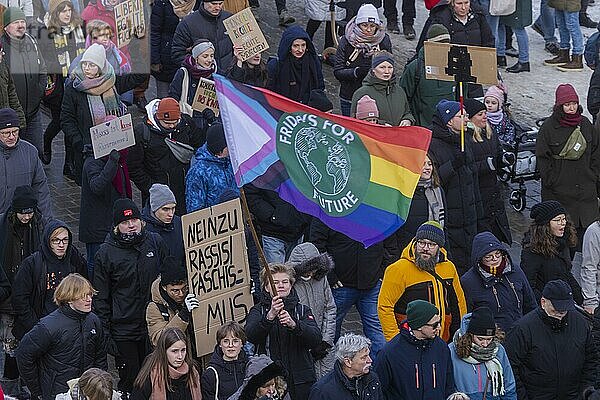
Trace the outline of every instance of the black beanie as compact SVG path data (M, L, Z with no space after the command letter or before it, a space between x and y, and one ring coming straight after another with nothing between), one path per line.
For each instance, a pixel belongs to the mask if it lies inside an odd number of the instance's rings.
M216 155L222 152L227 146L223 125L220 123L215 123L208 128L206 135L206 143L208 151L212 154Z
M479 307L474 310L471 315L467 330L468 333L472 333L473 335L484 336L494 336L496 328L495 322L491 310L487 307Z
M566 209L562 206L560 202L553 200L544 201L534 205L531 209L530 213L530 217L535 220L537 225L543 225L547 224L551 220L558 215L562 214L566 214Z
M161 279L160 282L161 286L165 286L169 284L177 284L183 282L187 282L187 271L185 265L180 261L182 260L172 256L167 256L164 260L161 266L160 271L160 275Z
M113 207L113 225L116 226L125 221L136 218L141 220L141 215L139 209L136 205L131 199L127 198L120 198L114 202Z
M469 118L471 118L479 112L483 110L486 110L486 106L480 101L475 99L465 99L464 102L464 107L466 111Z
M13 196L11 207L12 211L17 213L24 214L33 213L38 204L36 196L33 190L30 186L25 185L16 187Z
M313 89L310 93L309 99L307 104L308 106L323 112L327 112L333 110L333 105L327 96L325 92L321 89Z

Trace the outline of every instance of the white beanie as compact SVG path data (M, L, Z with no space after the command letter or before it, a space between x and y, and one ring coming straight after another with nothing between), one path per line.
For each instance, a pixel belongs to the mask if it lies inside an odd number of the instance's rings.
M377 9L371 4L363 4L358 11L355 21L357 25L361 23L366 23L370 22L378 25L382 25Z
M106 62L106 51L101 44L95 43L90 46L84 53L81 59L81 63L86 62L91 62L98 66L102 70L104 69Z

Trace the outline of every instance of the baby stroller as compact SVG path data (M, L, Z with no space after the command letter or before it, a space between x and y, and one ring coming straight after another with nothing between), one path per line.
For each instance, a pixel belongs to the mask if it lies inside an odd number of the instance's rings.
M524 126L513 120L511 121L515 127L515 138L514 143L510 143L501 142L504 153L513 153L515 162L510 166L504 167L499 175L499 180L505 183L512 184L518 184L518 188L511 191L509 198L509 203L515 211L522 212L526 207L526 191L525 182L533 180L539 180L540 176L536 166L536 160L535 151L538 128L545 119L536 120L536 127L532 128Z

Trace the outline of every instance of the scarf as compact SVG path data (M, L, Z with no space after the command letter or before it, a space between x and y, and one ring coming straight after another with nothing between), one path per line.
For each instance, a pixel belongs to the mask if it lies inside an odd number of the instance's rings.
M196 0L169 0L177 17L181 19L183 18L192 12L196 4Z
M112 184L116 191L119 193L120 197L126 197L132 200L132 188L128 168L127 159L128 149L119 150L120 156L117 167L117 172L113 178Z
M106 56L107 60L113 68L115 75L120 76L130 72L132 70L130 61L124 53L119 49L116 46L113 42L109 40L107 44L102 44L106 50ZM97 42L93 42L91 36L87 35L85 43L85 47L86 49L94 43L101 44Z
M190 382L189 387L192 400L202 400L200 389L199 375L195 367L192 366L191 371L187 363L184 362L178 370L169 365L168 367L169 373L169 378L174 380L179 379L190 373L193 375L192 380L197 386L193 386ZM152 392L149 400L167 400L167 390L159 371L158 368L154 368L151 373L150 377L152 384Z
M82 29L80 26L74 27L71 25L63 26L60 33L55 33L52 35L58 63L61 69L63 77L67 77L72 60L85 51L85 37ZM70 48L69 43L70 39L74 39L74 48ZM73 52L74 50L74 54L70 54Z
M314 55L308 51L299 59L290 54L281 62L280 73L278 78L280 85L278 93L292 100L303 103L307 103L312 89L318 88L317 73Z
M497 125L501 123L504 117L504 113L501 108L498 111L494 112L486 111L486 115L488 120L490 124L495 125Z
M507 258L505 254L502 257L501 263L496 267L492 269L491 267L487 266L480 262L479 267L484 271L496 277L500 277L503 273L508 264Z
M104 123L109 116L117 117L125 114L126 110L125 106L121 103L114 86L116 78L112 66L107 62L99 77L90 79L85 77L81 65L77 65L73 71L73 88L78 91L86 93L89 107L94 126Z
M498 349L498 343L495 338L488 347L483 347L472 343L471 346L470 356L461 359L466 362L475 365L483 363L487 370L487 375L492 387L492 392L493 396L502 396L505 394L503 370L502 364L500 362L497 357ZM457 330L453 338L456 347L458 339L461 335L460 330Z
M379 45L385 37L385 31L381 25L374 34L371 36L364 34L356 22L354 16L347 24L345 30L345 36L350 44L364 53L364 55L369 57L379 50Z
M581 110L579 108L575 114L568 114L563 112L559 113L561 114L559 118L559 124L564 127L576 127L580 125L582 118Z
M216 61L210 68L205 68L196 63L195 59L191 55L187 55L184 59L182 64L188 71L191 75L193 79L200 80L198 79L204 78L209 79L212 75L217 69Z
M425 180L423 179L419 179L418 186L424 188L424 193L428 203L428 209L429 213L428 218L431 221L435 221L439 222L442 227L444 226L445 212L442 197L442 193L440 187L433 187L433 183L431 178Z

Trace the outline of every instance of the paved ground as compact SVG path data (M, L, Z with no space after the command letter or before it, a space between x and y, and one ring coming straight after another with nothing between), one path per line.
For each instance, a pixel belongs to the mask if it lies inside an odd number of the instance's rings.
M530 52L533 72L518 74L503 73L509 92L509 96L513 106L513 112L518 120L527 124L533 124L535 120L550 113L554 95L554 89L559 83L570 82L576 87L581 98L581 103L585 105L585 96L591 72L588 68L584 72L563 73L543 65L542 60L550 56L543 49L543 40L529 28L530 38ZM51 165L45 168L50 184L55 215L67 223L77 237L80 203L79 188L71 181L64 178L62 174L62 164L64 156L61 133L53 145L54 155ZM272 0L261 0L262 4L259 10L260 25L271 45L270 54L276 54L278 41L283 30L277 24L275 9ZM507 205L508 213L514 240L511 250L513 256L517 261L520 257L520 241L529 224L528 209L519 214ZM405 40L402 35L391 35L394 51L399 72L403 67L406 60L414 54L415 41L410 42ZM330 66L323 66L326 80L326 89L337 108L337 82L333 77ZM303 26L307 23L303 13L303 2L289 0L288 8ZM527 202L529 207L539 200L539 183L530 181L527 185ZM343 328L354 331L361 331L359 315L354 311L348 317ZM417 0L417 21L415 27L418 34L427 15L423 4ZM317 33L315 39L317 50L321 52L323 44L323 26ZM600 7L591 6L589 12L596 21L600 15ZM135 118L140 119L142 114L133 106L131 111ZM147 94L148 100L154 97L153 83ZM585 36L589 36L594 30L584 29ZM136 191L135 200L140 203L139 192ZM534 16L540 5L534 4ZM84 252L84 247L78 242L78 247ZM507 196L510 189L506 188Z

